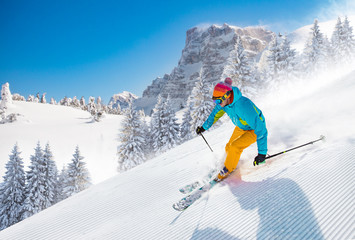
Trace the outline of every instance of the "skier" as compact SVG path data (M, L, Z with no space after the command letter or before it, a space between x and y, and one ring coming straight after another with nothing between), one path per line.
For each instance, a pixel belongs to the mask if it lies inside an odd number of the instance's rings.
M238 88L231 85L232 81L231 78L226 78L224 82L219 82L214 88L212 99L215 101L216 105L207 119L202 126L197 127L196 133L199 134L207 130L226 112L236 126L232 135L229 141L226 145L225 150L227 154L224 164L224 168L219 173L215 180L220 181L227 177L231 173L235 170L243 150L255 142L257 142L258 150L258 154L255 158L253 164L254 166L265 162L265 158L267 153L267 137L268 133L266 128L265 119L260 109L256 107L254 103L249 99L243 96Z

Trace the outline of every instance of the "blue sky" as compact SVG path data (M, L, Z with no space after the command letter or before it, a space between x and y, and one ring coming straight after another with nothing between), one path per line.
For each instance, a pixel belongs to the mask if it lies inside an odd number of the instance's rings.
M78 97L101 96L106 104L113 94L128 91L141 96L144 89L157 77L171 72L178 63L185 43L186 30L199 25L227 23L238 26L265 25L268 29L278 32L290 32L298 28L312 23L314 19L327 20L336 17L339 11L343 14L355 5L349 0L340 1L280 0L273 1L267 0L258 1L250 0L228 0L224 1L212 0L148 1L62 0L24 1L16 0L10 1L0 0L0 85L9 81L12 94L16 92L26 97L30 94L47 92L47 101L51 96L58 100L65 96Z

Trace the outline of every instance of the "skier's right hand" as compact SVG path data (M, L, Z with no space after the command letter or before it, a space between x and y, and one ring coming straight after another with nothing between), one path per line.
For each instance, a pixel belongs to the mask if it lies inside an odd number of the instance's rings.
M196 133L199 134L203 133L205 130L202 126L198 126L196 129Z

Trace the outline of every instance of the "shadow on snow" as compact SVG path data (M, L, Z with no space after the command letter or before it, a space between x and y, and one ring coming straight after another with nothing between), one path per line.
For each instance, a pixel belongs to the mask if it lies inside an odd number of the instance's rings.
M259 182L246 182L241 180L239 171L227 179L225 182L229 187L231 191L237 199L240 206L243 210L251 210L258 209L259 221L254 221L258 224L257 239L324 239L318 223L313 211L310 203L302 189L293 180L285 178L272 178ZM199 239L239 239L218 229L213 228L199 229L197 228L190 239L196 240ZM235 226L236 232L241 227L236 224ZM243 226L244 229L249 226Z

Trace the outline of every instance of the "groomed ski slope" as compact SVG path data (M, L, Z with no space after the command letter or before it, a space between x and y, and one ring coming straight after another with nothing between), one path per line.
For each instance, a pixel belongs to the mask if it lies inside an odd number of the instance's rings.
M317 143L272 159L265 164L257 167L252 167L252 161L256 153L256 144L253 145L243 153L238 170L224 182L216 186L184 212L176 212L171 205L184 196L178 191L180 187L206 175L210 169L223 159L224 146L232 132L233 126L226 118L223 126L204 135L214 150L212 154L201 138L196 138L177 147L129 171L109 179L1 232L0 239L193 239L354 239L354 200L355 120L355 71L343 77L334 77L313 83L302 83L299 87L293 86L289 92L257 100L257 104L263 111L266 118L269 131L269 150L270 154L316 139L322 134L327 137L327 141Z

